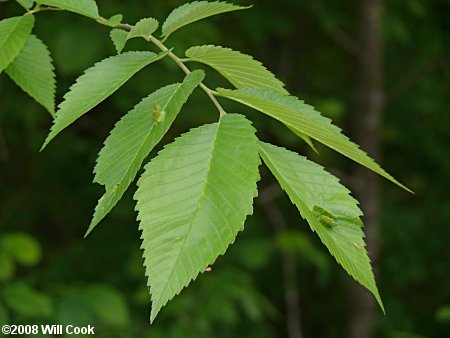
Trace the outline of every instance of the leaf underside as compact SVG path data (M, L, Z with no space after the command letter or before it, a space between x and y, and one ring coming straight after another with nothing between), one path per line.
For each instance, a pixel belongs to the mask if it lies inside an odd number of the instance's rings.
M61 131L101 102L111 95L133 76L137 72L149 64L158 60L166 55L166 53L157 54L150 52L126 52L103 60L97 63L77 79L75 83L64 97L64 101L60 104L52 128L43 145L42 149Z
M93 0L34 0L38 3L49 6L60 8L92 18L96 20L99 16L98 8L96 2Z
M295 153L276 146L260 142L260 153L264 162L269 168L300 212L302 217L306 219L313 231L317 233L323 243L341 266L356 280L371 291L384 311L383 305L377 289L372 271L369 258L365 249L364 235L360 218L362 212L358 207L358 203L350 194L349 190L342 185L337 178L330 174L317 164Z
M258 142L250 122L240 115L229 114L222 117L218 123L201 126L188 132L166 147L145 167L145 171L138 183L138 189L135 196L142 235L144 263L152 300L151 321L153 321L160 309L194 279L233 243L247 216L252 213L252 202L257 193L256 183L259 178L258 167L259 163L258 150Z
M52 116L55 114L55 90L56 84L54 70L51 57L47 47L43 42L34 35L30 36L24 47L16 58L8 67L5 71L12 80L21 88L49 111Z
M204 71L194 71L187 76L183 82L164 87L145 98L120 120L112 131L100 153L94 170L95 174L94 182L105 185L106 192L98 203L92 220L86 235L87 236L94 228L109 212L115 206L134 179L144 160L169 129L185 102L204 77ZM162 119L155 118L152 112L155 107L159 107Z
M0 73L9 66L12 61L14 60L25 45L32 30L34 23L34 15L25 15L20 17L14 17L6 19L0 21Z
M253 108L270 116L276 119L292 129L297 130L310 137L320 142L391 181L408 191L411 191L399 182L383 169L372 159L345 135L341 133L341 129L331 123L331 120L323 116L311 106L306 104L297 98L292 96L284 96L272 90L268 90L253 88L245 88L237 90L218 89L221 96L231 99Z
M249 8L249 7L238 6L224 2L195 1L195 2L185 4L173 10L166 19L162 27L162 35L166 38L175 31L184 26L197 21L217 14Z
M242 88L251 87L272 89L284 94L288 94L282 82L276 78L274 74L265 68L261 63L250 56L224 47L209 45L201 46L192 47L186 51L185 55L189 58L189 61L195 61L203 63L213 68L226 78L232 84L237 88Z

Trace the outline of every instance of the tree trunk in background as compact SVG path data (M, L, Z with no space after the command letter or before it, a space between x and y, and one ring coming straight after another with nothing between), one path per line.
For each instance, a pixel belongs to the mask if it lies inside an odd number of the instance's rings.
M376 160L380 161L380 141L382 114L384 104L383 81L383 52L381 31L383 0L363 0L361 3L360 18L358 26L359 37L358 42L357 66L356 109L353 121L353 139ZM375 271L380 248L379 233L380 182L378 176L362 166L358 166L354 169L352 186L354 194L359 200L364 213L366 240ZM349 325L349 338L374 338L374 325L376 317L377 305L372 295L366 290L358 285L350 290L350 301L352 312Z

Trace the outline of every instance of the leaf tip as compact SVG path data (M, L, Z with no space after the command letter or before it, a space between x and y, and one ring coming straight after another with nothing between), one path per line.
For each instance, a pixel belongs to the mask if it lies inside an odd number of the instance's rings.
M406 187L404 187L405 190L410 193L414 195L416 194L414 191Z
M53 132L53 130L51 130L49 134L47 136L44 142L39 151L40 152L42 152L47 146L54 137L55 136Z
M40 152L42 152L46 147L48 143L47 140L45 140L39 151Z
M415 192L410 189L398 181L394 179L394 181L393 182L403 189L412 194L415 195Z
M381 309L383 313L383 315L386 315L386 313L384 305L378 292L377 290L375 293L374 291L374 295L378 304Z
M152 304L152 307L150 317L150 324L154 324L153 323L155 320L160 310L159 308L154 308Z
M96 226L92 226L92 222L91 224L86 232L83 237L83 239L86 239L90 234L94 228Z

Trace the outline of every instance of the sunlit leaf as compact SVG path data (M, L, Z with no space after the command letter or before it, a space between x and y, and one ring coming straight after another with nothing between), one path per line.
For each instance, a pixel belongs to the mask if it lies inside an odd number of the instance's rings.
M152 301L151 322L163 306L217 259L235 239L239 231L243 229L244 222L247 216L252 213L252 202L257 193L255 184L259 178L258 169L259 161L257 140L250 122L240 115L229 114L222 117L218 123L201 126L186 133L164 148L145 168L145 172L139 180L136 194L138 217L142 233L144 262Z
M358 202L351 196L349 191L341 184L337 178L330 174L317 164L295 153L279 147L265 143L260 144L260 153L263 160L277 179L292 201L309 224L312 230L317 233L323 243L335 258L352 277L372 292L382 308L383 306L377 289L363 238L362 223L360 219L362 213L358 206Z

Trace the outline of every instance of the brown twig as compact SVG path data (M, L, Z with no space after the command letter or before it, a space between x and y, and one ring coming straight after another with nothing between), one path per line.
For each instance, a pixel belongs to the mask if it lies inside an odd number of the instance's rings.
M49 7L41 7L34 9L27 12L25 15L29 15L44 11L63 11L65 10L61 8Z

